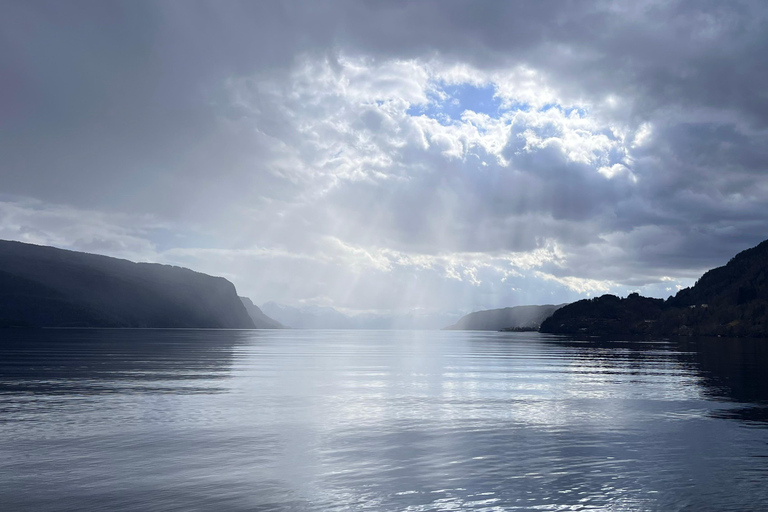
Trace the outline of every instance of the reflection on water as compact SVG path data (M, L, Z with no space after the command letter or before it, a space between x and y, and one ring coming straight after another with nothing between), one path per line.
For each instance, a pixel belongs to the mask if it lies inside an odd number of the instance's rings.
M768 413L768 350L761 340L689 340L678 342L604 342L571 340L532 333L325 331L74 330L70 331L6 331L0 333L0 498L8 510L608 510L763 510L768 498Z
M197 381L229 377L233 347L242 339L253 339L251 333L240 331L207 331L203 340L197 331L177 330L61 330L29 331L0 331L0 351L3 377L0 381L0 393L33 393L39 395L86 395L110 393L160 393L165 390L175 394L199 391L209 393L215 390L207 382L197 385ZM169 381L171 386L157 387Z
M732 403L733 407L724 408L712 412L717 417L737 419L759 427L768 424L768 340L754 339L733 339L703 338L681 343L682 350L686 351L686 359L700 377L700 383L706 396L714 400Z

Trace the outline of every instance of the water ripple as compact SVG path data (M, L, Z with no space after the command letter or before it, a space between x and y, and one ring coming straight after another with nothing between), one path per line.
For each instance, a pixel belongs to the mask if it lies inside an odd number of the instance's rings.
M368 331L71 331L3 331L0 338L0 500L8 510L191 510L331 510L422 511L445 510L608 510L612 511L759 510L768 502L768 381L768 352L762 343L743 340L701 340L648 342L577 340L527 333Z

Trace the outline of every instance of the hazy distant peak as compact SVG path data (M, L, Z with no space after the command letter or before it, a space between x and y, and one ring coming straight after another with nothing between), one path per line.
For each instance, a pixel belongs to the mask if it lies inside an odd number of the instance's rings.
M449 330L498 330L510 328L515 329L538 329L542 322L565 304L558 305L528 305L473 312L461 318L457 323L445 328Z
M345 314L329 306L317 306L313 305L291 306L270 301L263 304L262 309L264 313L277 320L288 327L299 328L338 329L439 329L449 322L455 321L458 315L442 312L420 312L416 315L412 312L398 313L373 313L369 312L352 315Z
M282 329L286 327L284 325L263 313L261 309L252 302L250 298L246 297L239 297L246 309L256 328L259 329Z

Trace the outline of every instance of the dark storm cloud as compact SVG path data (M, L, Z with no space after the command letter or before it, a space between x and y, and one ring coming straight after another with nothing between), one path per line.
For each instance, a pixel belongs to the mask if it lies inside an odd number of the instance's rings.
M418 56L431 50L482 67L496 67L520 61L543 68L552 74L574 78L580 94L604 94L606 90L626 93L638 98L641 109L662 108L669 104L687 104L740 110L761 124L766 122L768 100L762 92L768 73L763 61L768 45L765 35L766 10L763 2L723 2L690 0L663 2L397 2L360 2L341 11L343 35L363 50L400 56Z
M131 201L160 189L153 202L159 204L168 187L165 177L216 173L214 162L204 162L203 170L188 155L202 143L219 158L230 149L217 125L217 92L227 77L290 64L293 54L305 47L291 26L292 14L278 3L234 4L220 8L212 3L154 2L32 2L5 2L1 22L4 43L0 55L0 73L8 78L0 104L5 191L75 204L132 206ZM140 205L152 209L159 207L151 201ZM221 167L233 164L225 159Z
M526 62L574 84L573 94L596 96L612 92L632 95L639 117L659 108L686 106L736 110L744 120L764 124L768 119L764 86L768 81L768 68L762 64L768 45L765 35L765 10L760 2L675 2L652 4L597 2L590 5L580 2L307 2L225 2L33 2L6 2L2 24L4 42L0 63L6 86L1 99L5 167L18 171L7 186L32 195L44 193L67 201L85 179L94 186L129 186L135 181L126 175L153 175L189 164L180 157L190 145L213 138L215 110L209 96L224 78L287 66L302 51L347 48L381 58L419 57L434 52L482 67L501 67L512 62ZM49 180L32 179L44 174Z

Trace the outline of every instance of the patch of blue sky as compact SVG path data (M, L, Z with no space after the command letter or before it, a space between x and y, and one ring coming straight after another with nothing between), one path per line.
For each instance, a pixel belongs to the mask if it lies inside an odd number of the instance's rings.
M442 85L437 84L436 90L428 95L428 102L424 104L413 105L408 109L408 114L414 116L425 115L436 120L442 124L447 125L459 120L464 111L468 110L497 118L507 109L502 109L502 101L496 94L496 88L491 84L478 86L465 83L461 84ZM525 106L521 104L520 109Z

